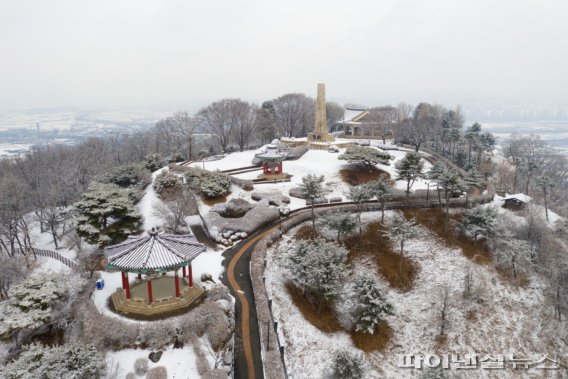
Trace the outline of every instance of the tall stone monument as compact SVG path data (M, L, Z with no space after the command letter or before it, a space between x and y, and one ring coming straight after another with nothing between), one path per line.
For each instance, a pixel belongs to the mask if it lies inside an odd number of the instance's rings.
M334 137L329 133L327 123L326 111L325 90L325 84L319 82L318 86L316 108L316 116L314 132L308 134L308 141L326 142L334 141Z

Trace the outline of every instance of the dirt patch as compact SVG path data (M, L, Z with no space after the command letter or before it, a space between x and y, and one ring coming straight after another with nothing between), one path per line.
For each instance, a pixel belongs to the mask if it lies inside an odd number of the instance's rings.
M374 222L367 225L360 238L358 232L344 241L349 252L348 263L358 260L370 259L375 262L378 268L378 273L388 282L391 287L406 292L412 289L418 270L417 264L408 257L400 255L393 247L392 243L381 231L383 227L379 222Z
M357 332L353 331L350 334L353 344L359 349L365 352L380 351L384 351L391 339L393 335L393 331L391 327L386 322L382 322L377 329L374 334L370 334L361 332Z
M353 186L366 183L370 181L377 180L382 176L386 178L386 179L390 179L390 174L375 167L371 167L371 169L358 165L352 165L348 168L342 169L339 172L341 177L343 181Z
M294 236L297 241L299 239L304 240L308 240L316 238L318 236L317 231L314 231L310 220L309 224L307 223L298 228Z
M526 288L529 283L529 278L525 272L517 272L517 278L515 278L512 270L511 266L504 266L500 265L495 268L502 280L511 284L522 288Z
M482 264L487 264L492 262L492 258L491 253L485 242L480 240L475 241L458 233L453 225L460 220L462 214L451 214L448 220L444 210L440 208L433 208L431 209L407 209L403 211L405 217L408 219L414 218L418 223L431 231L440 239L444 242L447 247L454 248L460 248L465 256L477 263Z
M446 348L448 340L447 335L445 334L442 335L438 334L435 338L435 343L434 348L436 352L440 352L444 349Z
M305 319L322 332L331 333L341 331L343 330L333 310L332 305L322 305L319 313L317 309L319 306L313 304L303 295L301 290L297 288L294 284L288 282L285 286L292 299L293 303L300 311Z
M219 203L223 203L227 201L227 197L231 194L229 192L227 195L220 197L210 199L204 198L203 197L203 201L206 205L211 206L212 206Z

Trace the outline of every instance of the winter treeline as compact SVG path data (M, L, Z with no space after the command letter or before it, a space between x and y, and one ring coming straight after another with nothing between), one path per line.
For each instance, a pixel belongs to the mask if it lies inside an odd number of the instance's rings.
M504 143L502 153L507 160L498 162L496 166L497 175L496 186L498 191L513 193L521 192L538 199L545 207L552 206L558 212L568 216L568 161L567 157L554 150L537 136L511 135Z

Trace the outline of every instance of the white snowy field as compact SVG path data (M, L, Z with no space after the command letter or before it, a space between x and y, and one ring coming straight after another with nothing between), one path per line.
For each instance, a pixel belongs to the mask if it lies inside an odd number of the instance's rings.
M530 275L528 287L519 288L503 280L491 266L474 264L457 249L449 248L424 228L426 237L405 243L405 255L413 260L419 267L414 287L406 294L390 288L385 298L394 306L394 315L385 317L393 332L393 337L385 351L364 354L370 378L402 378L419 377L420 370L398 368L399 355L410 354L461 354L476 353L481 355L513 354L531 359L537 359L544 355L552 358L561 353L564 345L560 339L566 338L566 330L559 333L554 320L553 309L544 296L545 289L538 277ZM278 246L288 246L294 233L295 228L285 235L282 241L267 252L268 265L265 272L267 291L272 299L275 318L279 323L279 333L286 352L286 362L292 378L321 378L329 368L333 353L338 349L357 350L346 332L324 333L306 321L294 304L284 285L287 276L277 261ZM477 370L463 377L489 378L530 377L549 377L550 371L543 376L542 370L532 369L525 372L517 370L513 374L510 367L504 371ZM439 297L440 290L446 286L449 290L449 305L447 315L447 344L437 348L435 339L439 331L440 302ZM472 270L474 291L480 295L480 301L474 302L463 297L464 273L469 266ZM376 272L373 261L355 261L353 269L369 268ZM367 213L364 218L366 222L380 219L380 213ZM386 281L376 273L377 278L385 288L389 288ZM387 218L394 213L388 211Z
M341 179L339 170L351 167L346 161L337 159L346 149L340 149L340 153L331 153L325 150L309 150L297 160L283 161L283 171L292 176L290 182L269 184L258 184L254 186L254 191L261 192L279 192L287 196L290 189L299 186L304 176L308 174L325 175L324 187L329 191L328 197L341 197L343 201L347 200L346 195L350 186ZM200 162L195 162L190 166L214 170L226 170L250 166L255 154L262 149L231 153L219 160ZM396 176L395 164L410 150L387 150L393 158L388 166L379 164L376 167L390 174L393 180ZM228 200L235 198L241 198L251 201L251 192L246 192L233 184ZM261 170L235 175L235 177L243 179L256 179L261 172ZM305 200L291 197L290 209L297 209L305 206ZM414 183L412 190L421 189L426 189L428 181L420 179ZM200 213L205 214L209 210L210 206L199 200ZM406 190L406 182L397 180L396 187L402 190ZM431 167L431 163L424 161L424 171L427 172Z
M155 363L148 360L148 368L151 369L155 367L163 366L167 369L168 379L180 379L199 378L196 361L196 356L192 345L179 349L168 348L164 352L159 362ZM145 349L126 349L107 353L105 359L107 364L108 378L125 378L128 373L134 372L134 364L137 358L148 358L149 353L153 350Z

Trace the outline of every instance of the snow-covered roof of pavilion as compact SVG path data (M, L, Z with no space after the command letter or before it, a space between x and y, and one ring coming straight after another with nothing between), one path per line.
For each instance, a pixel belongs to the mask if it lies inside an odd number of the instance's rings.
M255 157L260 159L273 160L285 160L287 156L287 153L279 151L278 147L276 145L270 144L266 146L264 150L259 153L255 154Z
M116 245L105 247L104 253L108 261L107 268L133 272L143 272L152 271L169 270L184 266L189 263L200 254L205 251L205 246L199 242L194 236L188 235L180 235L160 234L153 231L141 236L131 236L124 242Z
M529 196L523 193L520 193L516 194L507 194L504 199L505 201L510 200L516 200L524 203L527 204L532 201L532 197Z

